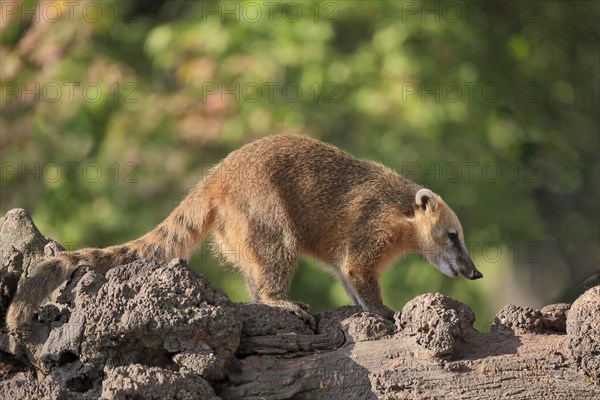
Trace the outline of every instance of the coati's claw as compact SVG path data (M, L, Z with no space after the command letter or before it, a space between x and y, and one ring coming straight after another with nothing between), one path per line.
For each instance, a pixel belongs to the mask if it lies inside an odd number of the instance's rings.
M382 307L375 310L370 310L368 311L378 315L379 315L389 320L394 321L394 318L395 312L391 309L384 305Z
M306 304L299 302L295 302L283 300L277 300L273 301L263 302L265 304L283 309L293 314L299 318L311 328L311 330L316 331L316 322L314 317L307 311L308 307Z
M316 332L317 327L315 318L312 315L305 311L303 311L302 315L298 315L297 313L293 313L296 315L304 321L304 323L308 325L312 331Z
M310 306L307 304L303 302L299 301L290 301L293 303L297 305L305 311L309 312L308 311L310 310Z

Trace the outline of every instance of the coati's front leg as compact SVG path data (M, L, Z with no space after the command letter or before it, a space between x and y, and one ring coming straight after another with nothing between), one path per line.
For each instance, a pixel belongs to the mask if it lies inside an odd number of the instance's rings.
M359 218L368 222L357 227L349 239L347 252L344 263L339 266L338 275L347 291L353 292L350 297L366 311L371 312L392 320L395 312L383 304L379 282L379 272L386 266L382 263L393 259L392 255L394 239L392 235L382 229L378 222L389 218L379 214L368 206Z
M374 265L349 263L343 269L343 278L345 281L345 286L350 286L353 290L355 298L365 311L371 312L382 316L388 319L393 320L395 312L383 304L380 287L377 276L376 270Z
M254 278L251 274L246 272L242 269L242 274L244 278L246 286L248 293L249 293L250 301L255 303L259 301L258 292L258 291Z
M356 290L341 270L335 268L334 272L344 289L348 296L355 306L363 307L359 300L356 294Z

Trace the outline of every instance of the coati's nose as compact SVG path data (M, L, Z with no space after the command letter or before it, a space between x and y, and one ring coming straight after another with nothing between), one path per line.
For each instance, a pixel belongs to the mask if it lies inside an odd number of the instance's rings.
M483 274L479 271L475 269L469 274L468 278L472 280L474 280L479 279L483 277Z

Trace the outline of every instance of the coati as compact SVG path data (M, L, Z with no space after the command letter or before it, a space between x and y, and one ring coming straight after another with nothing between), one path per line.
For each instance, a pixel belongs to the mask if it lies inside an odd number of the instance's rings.
M239 268L245 279L252 300L285 309L310 322L314 320L303 307L285 297L298 257L302 254L315 257L340 280L352 301L367 311L391 318L394 312L383 304L378 279L381 272L400 256L410 252L420 253L443 273L451 277L462 275L470 279L482 278L465 248L463 231L458 218L440 196L406 179L379 163L361 160L333 146L308 137L291 135L277 135L254 141L231 153L201 180L163 222L139 239L102 249L86 249L61 253L41 263L14 298L7 315L7 324L12 330L27 323L45 298L78 268L86 265L102 271L143 258L167 260L177 257L187 258L212 230L215 249Z

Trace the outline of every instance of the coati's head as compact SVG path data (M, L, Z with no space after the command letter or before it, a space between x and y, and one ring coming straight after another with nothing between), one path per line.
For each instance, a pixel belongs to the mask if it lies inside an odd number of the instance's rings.
M420 253L427 258L429 262L447 276L456 277L460 274L472 280L484 277L477 269L465 247L463 231L459 220L456 215L442 199L442 198L428 189L420 189L415 195L415 230L418 248Z

